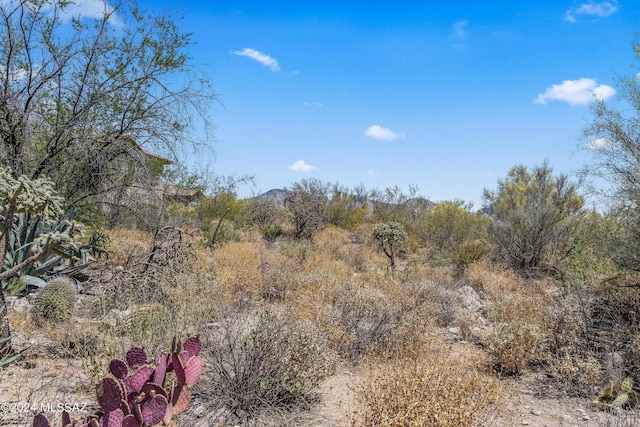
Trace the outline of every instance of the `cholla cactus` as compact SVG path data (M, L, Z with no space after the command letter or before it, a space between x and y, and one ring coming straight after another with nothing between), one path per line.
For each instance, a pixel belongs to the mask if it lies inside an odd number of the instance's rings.
M379 241L380 245L384 252L390 260L391 266L393 269L395 266L395 261L397 250L407 239L407 234L402 225L396 222L390 222L381 224L376 227L373 232L373 237Z
M37 179L33 180L25 176L14 177L9 168L0 167L0 283L17 274L25 268L43 259L52 249L52 245L62 236L49 236L48 240L41 245L40 251L31 254L16 264L6 269L2 268L10 243L13 229L17 214L21 213L38 214L45 220L59 216L62 211L62 205L63 199L55 194L53 183L46 179ZM0 284L0 307L4 308L0 312L0 339L10 338L10 331L8 322L6 318L6 302L4 296L3 286ZM10 341L6 340L0 347L0 354L10 349Z

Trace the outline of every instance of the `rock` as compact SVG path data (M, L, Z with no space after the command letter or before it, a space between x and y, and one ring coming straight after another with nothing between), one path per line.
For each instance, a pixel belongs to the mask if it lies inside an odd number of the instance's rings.
M533 410L532 409L531 414L538 416L542 415L544 412L540 410Z
M21 298L13 296L9 296L5 298L7 305L17 312L27 312L33 310L33 305L30 303L28 298L24 297Z
M122 310L112 309L105 315L104 319L104 323L114 328L119 326L126 322L126 321L131 315L131 310Z
M458 290L462 297L462 303L463 307L471 312L478 312L482 310L483 306L476 291L471 287L471 286L467 285L462 287Z

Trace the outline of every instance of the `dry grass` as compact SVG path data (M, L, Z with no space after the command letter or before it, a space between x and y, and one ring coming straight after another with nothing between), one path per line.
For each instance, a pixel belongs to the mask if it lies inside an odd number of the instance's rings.
M149 275L129 267L149 253L151 238L142 232L122 230L110 232L112 257L101 265L114 276L113 280L87 286L90 295L103 289L103 299L84 294L75 315L89 322L74 322L63 331L49 326L35 327L28 314L12 313L13 330L23 335L39 334L48 345L39 355L49 357L68 357L81 360L87 377L96 378L104 372L105 357L119 357L131 342L151 348L166 344L173 333L200 332L205 338L205 375L198 402L210 409L225 408L235 414L237 423L248 425L259 420L293 420L301 412L308 413L318 401L318 385L340 367L364 374L357 391L358 410L349 419L355 425L406 425L459 426L488 425L501 401L500 381L485 372L487 366L505 374L518 374L534 368L562 395L594 397L606 381L625 375L634 376L640 363L640 300L635 289L603 289L593 285L588 289L564 289L552 282L526 280L486 260L472 263L462 272L450 264L436 265L418 250L409 253L394 272L387 269L388 260L366 233L356 235L330 226L315 235L312 242L281 239L268 243L255 232L238 233L242 241L230 241L209 251L191 239L186 258L176 252ZM463 338L469 338L477 324L477 313L490 322L475 339L481 348L462 343L452 347L426 335L441 332L449 338L446 329L457 325ZM459 288L469 284L479 295L484 308L476 313L466 312ZM105 317L113 309L129 311L123 324L105 326ZM623 361L611 368L605 361L614 354Z
M454 352L443 343L434 338L417 338L391 359L386 360L378 358L368 359L363 366L364 378L358 387L356 396L357 408L350 417L351 424L357 426L432 426L436 427L487 426L496 414L496 408L500 405L502 394L499 380L482 371L482 360L472 349L466 349L463 353Z
M547 350L548 331L545 327L545 321L543 314L541 298L529 297L517 294L513 294L496 303L489 312L489 318L493 323L493 330L483 338L485 347L491 358L494 368L500 372L507 375L520 373L531 364L543 360Z
M485 294L491 300L499 299L504 295L508 295L517 292L523 288L523 280L513 272L502 267L485 260L470 264L465 270L464 275L465 280L478 292Z

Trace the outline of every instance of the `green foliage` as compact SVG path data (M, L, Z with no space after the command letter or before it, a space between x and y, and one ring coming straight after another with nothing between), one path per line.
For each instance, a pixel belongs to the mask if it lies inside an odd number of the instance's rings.
M45 287L39 291L34 302L34 315L42 319L57 322L62 322L70 320L72 316L75 304L76 295L74 282L67 277L57 277L48 281Z
M487 206L492 209L494 220L490 227L490 233L498 248L498 255L511 267L528 274L538 270L543 263L548 267L555 266L569 256L574 247L577 238L576 231L584 218L583 199L577 192L578 184L572 184L565 175L554 176L550 167L546 163L530 170L521 165L512 168L505 179L498 180L498 188L494 190L485 189L483 195Z
M463 243L457 247L454 253L453 260L455 265L460 268L465 268L473 263L481 260L488 252L488 250L486 242L481 240L475 240L473 241L468 241Z
M19 276L12 281L14 294L20 292L26 287L35 288L44 286L47 278L58 275L68 275L82 279L81 272L89 263L89 259L79 265L74 265L79 261L83 261L83 251L87 253L105 250L98 247L95 238L90 240L88 245L80 246L79 239L83 234L83 228L73 220L75 211L71 209L59 223L45 222L41 217L24 213L20 213L9 238L9 244L2 268L5 272L17 266L48 249L48 254L39 260L25 266L18 272ZM12 283L8 280L5 284Z
M382 249L387 257L389 258L392 268L395 267L395 262L398 249L404 244L408 236L404 228L400 223L394 222L389 222L378 225L373 231L373 237L378 240Z
M8 168L0 167L0 299L3 308L0 312L0 337L3 341L0 349L9 348L10 330L5 310L4 288L8 279L12 279L23 271L34 266L41 271L48 271L51 264L35 265L39 262L48 262L55 263L55 259L47 260L48 255L56 251L61 253L79 250L76 240L76 228L69 223L57 228L46 229L37 234L38 224L52 224L52 218L56 218L61 212L62 199L56 194L50 181L42 178L31 179L23 175L15 177ZM29 224L32 219L36 224ZM13 261L17 255L18 261Z
M362 188L357 188L353 191L348 190L337 185L332 190L332 195L327 207L328 222L336 226L353 232L366 221L369 211L367 207L368 202L368 198Z
M370 192L369 199L372 203L374 220L380 222L389 222L410 223L414 221L423 213L426 208L426 199L419 196L418 187L413 185L409 187L408 193L406 193L397 185L393 187L387 187L382 191L374 190Z
M607 408L636 407L638 401L638 394L633 389L633 378L626 377L620 384L611 384L598 398L602 407Z
M0 167L0 216L6 221L8 212L18 212L35 214L39 214L44 219L50 219L58 217L62 211L63 198L57 195L54 189L53 182L45 178L41 178L31 179L24 175L14 177L11 170L6 167ZM4 233L5 229L0 229Z
M481 258L486 251L486 246L481 242L488 237L488 227L491 221L486 214L472 212L472 204L458 200L454 201L442 201L433 206L419 223L420 227L420 234L432 247L443 255L453 259L456 263L465 264Z
M640 131L640 82L635 73L617 77L616 87L617 93L617 103L609 104L600 98L591 104L592 121L583 131L582 139L585 143L582 148L593 158L592 164L583 169L583 173L592 179L590 190L606 203L608 210L607 215L610 220L610 233L603 234L599 247L603 254L609 257L621 268L633 271L640 271L640 247L638 238L640 234L640 183L638 179L640 141L637 136ZM636 38L632 43L635 59L640 61L640 39Z
M192 42L189 34L183 33L172 15L145 12L138 9L135 0L114 4L102 14L67 20L69 1L1 2L0 54L5 72L0 74L0 158L14 176L27 175L31 180L49 176L68 204L85 207L98 206L107 199L111 204L134 183L152 187L157 182L158 164L146 164L151 156L145 150L174 154L187 141L197 141L196 128L196 120L208 123L207 108L215 97L206 77L190 60L187 51Z

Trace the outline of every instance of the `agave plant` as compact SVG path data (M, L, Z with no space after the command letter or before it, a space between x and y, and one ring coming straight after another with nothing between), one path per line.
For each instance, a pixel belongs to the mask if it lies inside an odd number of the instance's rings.
M83 232L74 221L75 211L73 207L58 223L52 224L45 221L39 216L28 213L20 213L10 233L9 240L9 245L2 264L2 270L7 270L21 263L48 245L52 246L50 252L42 259L25 267L20 273L16 279L20 283L20 287L39 288L45 285L48 278L59 275L65 275L80 280L85 278L79 272L91 263L82 254L88 248L77 246L76 239ZM7 288L8 282L2 285ZM81 262L84 258L85 262Z

